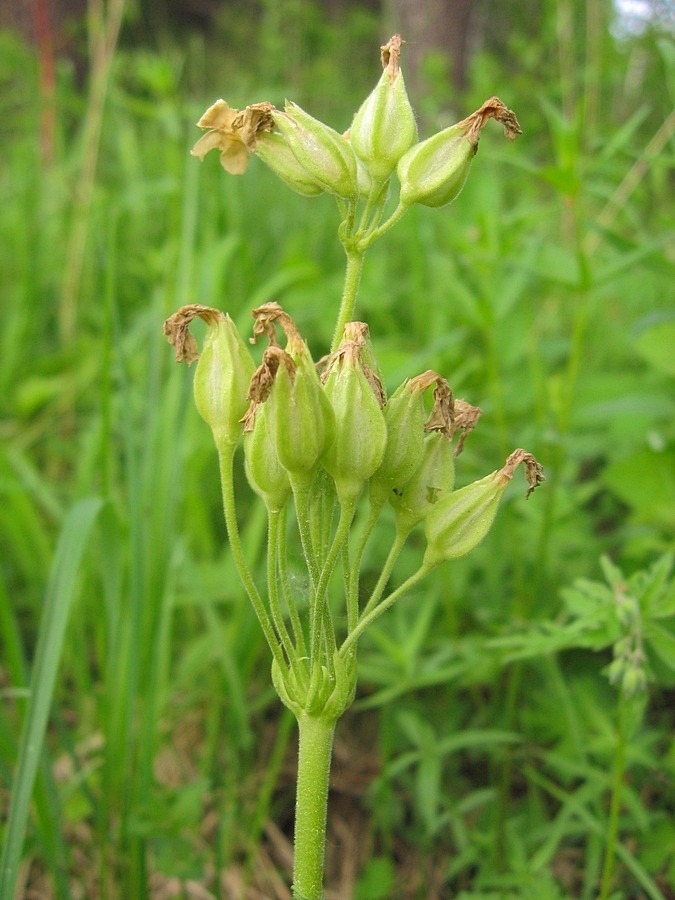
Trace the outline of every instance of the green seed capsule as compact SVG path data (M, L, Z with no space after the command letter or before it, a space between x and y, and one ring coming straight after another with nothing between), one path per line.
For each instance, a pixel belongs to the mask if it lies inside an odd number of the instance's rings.
M415 472L402 489L394 489L389 499L395 511L398 532L405 534L426 517L437 503L453 490L455 474L454 456L451 441L439 430L428 435L424 440L423 452L421 460Z
M164 330L169 340L175 346L177 359L190 363L197 357L196 342L188 330L189 323L198 315L207 323L208 328L194 377L194 398L199 413L211 428L218 448L235 447L242 433L240 421L246 411L248 388L255 366L250 353L230 317L217 310L197 304L184 307L165 322Z
M420 464L424 451L424 423L426 414L423 399L423 391L411 388L411 381L407 379L388 400L383 412L387 428L387 441L381 465L371 478L369 486L371 501L375 504L384 502L394 488L401 490L408 482Z
M393 74L386 68L377 85L356 114L349 133L350 141L356 155L365 165L378 185L389 179L402 155L417 141L417 129L414 114L408 99L402 72L397 69Z
M335 416L335 440L328 448L322 459L322 464L334 480L339 501L343 505L355 502L367 481L380 465L385 449L387 433L384 417L378 401L364 373L353 358L348 356L330 372L325 387L325 392L331 403Z
M467 554L483 540L492 525L507 482L500 483L497 471L488 476L448 495L431 510L425 521L425 531L428 543L423 565L433 567L447 560L458 558Z
M280 366L269 400L272 407L272 431L279 460L291 476L297 476L306 481L313 475L320 459L334 440L335 424L333 411L314 370L305 364L299 364L292 374L286 365Z
M401 185L400 202L406 206L416 203L431 207L442 207L456 198L464 185L479 142L481 130L489 119L493 118L503 124L506 137L512 140L521 133L515 114L497 98L493 96L467 118L424 141L411 147L398 163L397 174Z
M258 156L286 185L296 192L304 196L311 197L324 193L324 187L300 164L283 136L277 133L264 133L258 137L255 151Z
M275 123L300 165L327 191L343 198L350 199L355 198L358 192L356 159L350 143L340 134L307 113L294 103L288 101L283 112L276 110L273 113Z
M252 488L264 501L269 511L276 512L283 508L291 492L291 488L287 470L280 463L270 428L270 407L268 403L262 403L256 409L253 429L244 435L244 450L246 475Z
M407 206L416 203L435 208L445 206L457 197L464 185L469 172L470 166L477 149L477 144L472 144L466 136L466 130L459 125L455 125L412 147L402 158L398 164L397 173L401 185L400 202Z
M532 454L519 448L508 457L503 468L469 485L443 497L428 514L425 521L425 531L428 543L423 563L426 568L432 568L447 560L459 558L467 554L481 542L488 532L494 520L498 507L507 485L511 479L516 468L523 463L528 489L526 497L544 480L542 468Z

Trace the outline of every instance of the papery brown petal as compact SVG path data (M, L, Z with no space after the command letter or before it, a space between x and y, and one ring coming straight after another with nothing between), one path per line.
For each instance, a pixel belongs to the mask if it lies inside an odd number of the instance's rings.
M479 418L482 414L482 408L474 406L462 399L455 400L454 411L453 434L460 430L461 433L454 452L455 458L462 452L466 439L471 431L475 428Z
M526 500L535 488L541 484L545 479L543 472L543 467L539 464L534 455L522 449L517 449L508 457L503 468L497 474L497 478L502 484L511 479L517 467L522 463L524 466L526 480L529 486L526 496Z
M518 121L514 112L507 107L498 97L491 97L480 108L457 125L466 127L467 136L472 143L477 144L479 139L481 129L492 118L504 125L504 134L510 140L514 140L517 135L522 134Z
M250 339L251 343L256 343L259 337L263 335L267 337L271 346L278 345L274 323L278 323L284 332L290 345L303 343L300 333L293 320L275 300L254 309L251 313L255 320L253 331L254 336Z
M430 415L424 426L424 432L439 431L451 440L453 433L454 407L454 400L452 392L447 381L439 376L434 392L434 404Z
M201 317L209 326L217 323L219 319L224 318L224 314L218 310L199 304L191 304L182 307L164 322L163 329L169 343L174 347L177 362L187 361L188 366L199 357L196 340L189 331L189 326L194 317Z
M399 34L395 34L390 39L387 44L381 47L381 59L383 69L387 71L388 78L392 84L399 70L399 60L402 46L406 43Z

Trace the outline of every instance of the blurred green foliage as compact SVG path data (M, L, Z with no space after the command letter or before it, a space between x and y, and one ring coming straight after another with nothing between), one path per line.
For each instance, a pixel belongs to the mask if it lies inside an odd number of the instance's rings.
M289 820L292 794L278 780L291 732L269 686L269 663L224 542L216 462L210 436L191 406L189 376L174 364L160 325L178 306L195 301L227 310L247 335L250 308L277 298L295 318L317 359L329 347L344 267L331 198L306 201L290 193L254 158L242 179L227 177L213 157L200 166L189 154L200 113L220 95L236 106L287 96L341 130L379 74L380 30L373 14L354 7L342 27L329 24L317 3L261 4L261 19L224 13L206 33L155 31L152 46L138 47L132 18L111 64L91 192L82 197L91 101L67 58L58 61L53 145L46 146L36 53L10 34L0 34L0 288L4 321L0 339L0 622L2 626L0 773L3 796L11 783L48 572L65 515L78 499L98 495L108 504L79 576L25 851L29 883L68 895L74 884L95 896L144 896L150 874L202 879L216 894L214 871L253 871L264 822ZM595 897L601 875L621 698L602 675L612 647L580 641L567 584L599 577L599 557L606 553L629 573L647 569L672 546L675 529L675 404L673 390L672 106L675 57L666 36L653 31L618 41L610 35L608 7L582 22L583 4L538 4L538 26L512 18L473 60L465 96L448 95L443 63L428 62L437 79L428 98L412 97L425 136L497 94L517 113L525 134L511 147L486 129L467 187L448 210L415 209L368 255L357 314L368 322L388 389L430 367L445 375L456 393L485 411L457 465L460 486L498 467L516 445L533 451L544 465L548 482L525 504L517 482L485 544L389 612L363 640L358 716L376 716L381 772L368 793L372 855L354 896L371 897L407 863L400 842L440 867L447 890L464 897ZM665 897L675 889L673 841L672 667L655 665L642 725L625 740L625 786L617 852L617 896ZM259 559L266 524L242 481L243 536L250 559ZM69 295L63 281L73 265L72 234L84 222L83 265ZM415 568L423 548L421 535L403 553L393 577L401 580ZM370 546L366 578L375 581L383 558ZM673 618L658 624L668 654ZM74 329L63 329L65 309L75 309Z

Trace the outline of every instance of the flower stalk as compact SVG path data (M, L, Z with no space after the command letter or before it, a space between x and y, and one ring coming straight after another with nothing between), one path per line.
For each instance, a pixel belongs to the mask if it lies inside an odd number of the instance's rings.
M366 323L353 321L366 251L416 203L434 208L451 202L464 184L483 126L491 117L502 123L509 139L521 132L514 114L495 97L455 126L420 142L399 63L403 41L397 34L381 49L382 75L345 135L324 124L290 101L282 111L265 101L237 110L218 99L197 122L204 133L191 152L200 159L217 149L223 167L231 176L245 173L254 154L290 188L309 198L325 194L334 196L341 219L337 232L346 254L345 278L329 356L321 378L308 346L290 315L276 301L254 309L253 343L266 342L258 368L228 315L196 304L182 308L164 324L178 360L198 361L194 383L196 407L213 432L219 458L224 513L232 557L272 653L272 685L298 722L299 742L293 894L299 900L322 900L330 763L336 722L353 701L356 687L356 649L366 629L437 566L470 552L488 532L515 467L524 465L530 492L543 480L541 467L527 451L515 451L500 470L458 490L454 489L456 459L481 410L455 397L446 379L432 370L405 381L388 401ZM257 583L240 541L234 471L243 436L246 475L253 493L265 503L268 519L266 587ZM386 505L393 507L397 532L370 597L361 599L360 564ZM398 586L388 587L396 560L412 531L424 529L426 548L416 572ZM295 536L307 569L305 585L299 589L290 576L287 519L290 508L295 512ZM206 320L208 330L200 356L188 327L196 315ZM355 516L368 497L368 515ZM425 406L424 395L433 391L432 401ZM355 522L364 522L355 538Z

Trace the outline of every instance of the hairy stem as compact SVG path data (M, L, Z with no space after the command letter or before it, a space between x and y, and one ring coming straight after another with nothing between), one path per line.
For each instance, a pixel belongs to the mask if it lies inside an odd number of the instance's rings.
M313 717L302 711L298 718L299 736L299 747L294 846L293 896L298 900L323 900L323 881L329 778L335 722Z
M335 352L341 341L345 326L352 319L360 281L363 264L364 254L363 250L346 247L347 259L347 264L342 298L339 313L331 347L331 352Z
M357 626L351 631L340 648L340 655L345 659L350 648L356 643L363 632L370 624L389 608L404 594L418 583L432 570L433 566L423 564L420 568L388 596L377 606L368 613L363 615L360 619Z
M237 521L233 477L234 446L217 441L224 513L231 551L240 579L253 606L272 654L281 668L285 668L285 664L280 646L270 619L244 556Z

